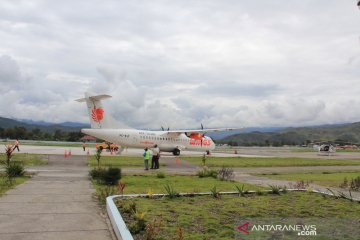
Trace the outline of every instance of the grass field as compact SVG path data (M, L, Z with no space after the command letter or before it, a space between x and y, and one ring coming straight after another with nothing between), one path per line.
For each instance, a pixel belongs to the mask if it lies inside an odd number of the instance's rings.
M284 221L285 217L285 224L291 224L286 218L301 218L306 225L306 219L313 218L312 223L315 224L318 231L316 239L356 239L359 235L358 221L360 209L360 204L342 199L337 199L330 197L324 197L319 194L304 192L289 192L281 195L271 195L261 196L253 195L248 197L228 196L221 196L220 200L210 196L192 197L166 198L156 199L140 198L125 200L118 200L117 204L121 212L128 212L129 204L135 202L138 215L144 214L147 223L154 223L154 219L162 219L159 234L156 239L179 239L180 231L184 239L233 239L237 236L243 236L235 228L246 221L244 220L249 218L251 223L270 218ZM273 236L271 232L261 232L257 233L251 233L246 239L297 239L297 232L289 233L281 238ZM338 229L347 228L352 228L339 233L333 230L334 224ZM127 222L128 227L134 224L134 221ZM269 225L269 220L264 222ZM263 237L258 238L257 234ZM128 219L125 213L125 219ZM326 223L331 220L332 222Z
M183 176L165 175L165 178L159 178L155 175L140 175L136 176L123 176L121 181L127 185L124 190L124 194L143 193L148 193L150 189L152 193L166 193L164 186L168 184L172 186L177 192L187 192L191 193L204 192L210 192L211 188L215 187L220 191L236 191L235 185L241 186L243 184L236 182L225 181L221 181L217 179L211 178L200 178L196 176ZM254 190L265 189L254 185L244 184L245 190ZM96 185L96 188L102 187L100 185Z
M353 178L360 176L360 172L342 172L338 173L334 172L326 172L324 173L303 173L281 174L258 174L256 175L263 176L273 179L287 180L300 181L302 181L300 180L312 182L319 185L330 187L339 187L340 184L343 183L345 177L349 181Z
M360 160L350 160L336 159L332 160L328 159L321 159L299 158L259 158L237 157L207 157L206 161L206 165L210 167L223 167L221 166L230 167L275 167L298 166L339 166L356 165L360 165ZM202 157L181 157L182 160L185 160L196 165L201 166L202 164Z
M12 158L12 161L20 162L24 164L26 166L43 165L47 164L47 160L44 157L44 155L34 154L15 153ZM5 164L6 159L6 155L2 153L0 153L0 166Z
M293 158L265 158L231 157L206 157L206 165L210 167L223 167L221 166L230 167L276 167L299 166L343 166L360 165L360 159L356 160L348 160L336 159L332 160L326 159ZM101 156L101 162L102 166L127 167L143 167L143 161L142 157L120 156ZM202 157L193 157L181 156L180 159L191 163L198 166L202 166ZM97 161L93 155L89 160L89 167L97 166ZM161 162L160 160L161 166L166 166Z
M6 192L6 191L15 187L15 186L25 182L25 181L29 179L30 178L25 176L21 177L18 177L14 179L14 183L11 185L10 185L6 182L6 178L4 176L0 175L0 196Z

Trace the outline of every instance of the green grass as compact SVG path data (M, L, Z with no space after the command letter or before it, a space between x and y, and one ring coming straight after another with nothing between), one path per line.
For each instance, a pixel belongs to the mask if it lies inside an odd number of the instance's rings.
M350 160L336 159L332 160L328 159L322 159L300 158L260 158L238 157L207 157L206 165L210 167L223 167L221 166L230 167L276 167L299 166L339 166L360 165L360 160ZM181 157L181 159L189 162L198 166L202 166L202 157Z
M278 175L270 174L258 174L256 175L263 176L273 179L285 180L300 181L302 180L312 182L319 185L329 187L339 187L339 186L343 181L345 177L346 177L349 182L352 178L355 178L359 176L360 176L360 172L344 172L338 173L330 172L326 172L324 173L302 173L280 174L276 174Z
M6 178L4 176L0 175L0 196L10 189L11 189L18 185L23 183L27 180L30 178L26 176L20 177L18 177L14 179L14 183L11 185L10 185L6 182Z
M11 161L21 162L22 163L26 166L44 165L47 164L47 160L46 160L44 155L36 154L18 153L14 153ZM0 166L4 166L4 164L6 160L6 156L4 153L0 153Z
M263 221L263 225L271 222L263 219L276 219L284 224L290 224L291 221L283 218L301 218L306 224L306 219L310 218L315 219L316 228L318 229L317 236L328 236L323 238L313 238L316 239L344 239L345 236L351 236L345 239L357 239L359 232L356 219L359 219L360 204L342 199L337 199L330 197L324 197L319 194L304 192L288 192L287 194L259 196L254 195L246 197L230 196L223 196L219 199L212 198L211 196L167 198L156 199L140 198L124 200L117 200L117 204L120 208L120 212L127 208L131 200L136 203L137 212L141 212L145 213L145 219L149 224L155 219L162 218L162 224L160 234L157 239L173 239L177 235L176 228L181 227L184 239L233 239L242 236L235 228L246 221L244 219L250 219L250 223L254 224L258 221ZM338 233L333 231L334 224L330 224L326 221L335 221L337 229L344 227L354 227L349 224L345 224L341 225L342 220L338 218L354 219L355 226L352 230L353 232L346 231ZM273 239L270 232L259 232L262 237L256 239ZM292 232L293 235L287 234L282 239L297 239L296 232ZM257 233L252 232L248 237L255 237ZM133 223L127 222L127 226ZM294 225L299 222L293 222Z
M210 189L215 185L219 191L236 191L235 185L242 185L241 183L235 182L225 181L221 181L217 179L211 178L200 178L196 176L179 176L169 175L165 174L165 178L158 178L155 174L153 175L124 176L120 180L126 184L126 186L124 190L124 194L143 193L148 193L150 189L152 193L166 193L164 186L167 184L171 185L177 192L210 192ZM265 189L258 186L248 184L244 184L246 190L252 190ZM95 183L95 187L99 190L102 186Z

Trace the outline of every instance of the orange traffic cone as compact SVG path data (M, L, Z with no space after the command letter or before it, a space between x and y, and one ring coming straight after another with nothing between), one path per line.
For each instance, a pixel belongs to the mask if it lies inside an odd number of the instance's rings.
M178 157L177 156L175 160L177 160L175 162L177 166L180 162L180 158Z
M68 154L66 150L65 149L64 158L67 158Z

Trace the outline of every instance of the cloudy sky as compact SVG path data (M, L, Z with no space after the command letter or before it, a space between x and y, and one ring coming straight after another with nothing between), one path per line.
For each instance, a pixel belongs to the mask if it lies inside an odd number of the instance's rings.
M162 125L174 128L196 128L202 123L207 127L299 126L360 121L360 13L355 0L344 1L334 0L271 0L243 0L200 0L106 1L95 0L79 1L1 0L0 8L0 116L21 119L43 120L49 122L75 121L89 123L85 106L73 100L82 97L85 91L110 94L114 97L104 104L114 117L133 127L148 128L158 128Z

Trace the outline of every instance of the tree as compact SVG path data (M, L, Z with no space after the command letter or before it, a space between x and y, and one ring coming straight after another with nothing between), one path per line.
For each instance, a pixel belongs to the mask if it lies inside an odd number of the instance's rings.
M59 129L57 129L54 134L54 139L55 141L59 141L64 139L64 133Z
M34 128L36 129L33 129L31 133L32 135L32 137L31 138L35 140L39 140L42 139L43 135L43 134L39 128Z

